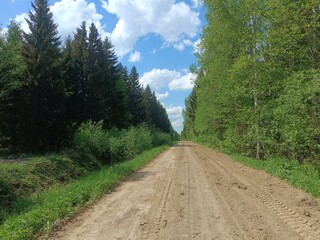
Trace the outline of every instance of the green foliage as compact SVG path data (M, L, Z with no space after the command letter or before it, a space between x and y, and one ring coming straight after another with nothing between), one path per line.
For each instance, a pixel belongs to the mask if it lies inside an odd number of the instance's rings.
M151 148L152 146L152 138L151 131L145 126L138 126L140 127L131 128L124 133L124 137L125 148L124 148L126 159L130 159L136 156L145 150Z
M22 60L21 54L22 44L22 31L19 25L13 21L8 27L8 31L6 35L0 37L0 150L5 148L10 151L13 146L18 144L21 139L20 133L24 115L23 110L25 103L25 84L24 79L25 65Z
M63 106L64 96L64 83L61 77L60 62L60 39L58 36L57 26L53 20L53 16L49 8L48 1L44 0L36 0L32 5L33 11L29 11L29 18L27 21L30 33L24 33L24 41L22 54L23 60L26 66L26 76L25 80L28 86L26 90L27 98L26 100L27 104L24 110L26 115L25 118L26 123L23 128L24 140L24 145L35 150L43 150L52 149L60 145L64 136L64 110Z
M282 95L279 99L279 103L277 108L275 111L275 115L278 121L278 133L281 141L280 152L284 155L290 158L302 160L305 158L310 158L314 161L320 161L320 146L319 142L320 138L320 124L319 120L320 116L320 70L310 70L296 73L288 78L285 83L285 88Z
M118 183L131 173L146 165L152 159L161 152L165 150L168 146L163 146L149 150L132 160L115 165L111 167L105 167L102 169L65 186L58 186L46 192L35 194L28 198L16 203L15 207L16 212L11 214L0 227L0 239L15 240L32 239L35 234L47 232L57 225L62 220L70 217L82 207L86 204L91 202L110 190Z
M53 155L46 157L33 157L30 161L18 163L0 163L0 176L1 174L0 183L0 222L12 211L13 207L10 207L14 202L28 196L32 193L42 191L56 184L68 182L73 179L76 179L86 174L87 170L79 165L68 157L61 155Z
M103 122L94 123L90 121L82 124L75 133L73 139L74 146L75 150L83 160L85 158L91 158L89 159L95 158L100 161L105 161L106 163L109 158L108 152L109 138L108 133L102 129Z
M128 160L133 158L142 152L153 147L169 143L172 139L170 134L162 133L156 130L150 130L148 126L144 125L121 130L115 128L107 131L102 128L103 123L101 122L95 123L90 121L81 125L74 135L73 144L74 142L74 148L77 154L79 161L89 165L91 161L98 161L102 163L107 163L111 164L117 162Z
M54 23L47 0L34 0L27 22L30 29L29 33L23 33L17 23L12 22L8 29L8 34L0 37L0 151L21 151L55 151L71 142L68 136L72 136L74 132L82 123L91 121L96 122L103 121L103 129L121 128L128 128L145 124L170 134L174 133L165 109L156 98L154 93L143 89L139 82L139 74L134 66L130 73L119 63L112 44L107 37L102 40L95 25L91 24L88 30L85 21L76 30L73 38L68 37L62 47L57 31L58 26ZM87 151L80 151L73 156L79 159L84 158L81 154L86 153L88 158L100 160L104 158L106 162L117 157L115 146L122 145L122 140L118 142L113 139L111 152L97 146L99 152ZM147 96L143 98L144 92L148 92ZM146 114L146 106L148 110L148 118ZM131 150L135 152L142 152L139 150Z
M197 77L194 88L186 102L186 110L184 114L184 125L183 138L194 139L218 147L260 159L272 156L282 156L301 161L306 159L319 162L319 96L319 52L320 44L319 5L316 0L304 1L277 0L271 1L243 0L245 1L207 0L206 3L208 10L207 16L208 24L204 30L201 42L201 52L198 56L197 69L192 68Z

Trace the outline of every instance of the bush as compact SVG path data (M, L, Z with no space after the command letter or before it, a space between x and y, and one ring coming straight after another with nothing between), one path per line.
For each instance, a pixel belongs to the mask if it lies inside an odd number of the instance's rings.
M91 121L82 124L75 133L73 139L74 147L79 156L80 160L84 160L93 161L97 160L101 162L106 162L110 159L110 155L108 149L109 140L108 133L102 129L103 122L101 121L97 123Z
M140 126L138 127L133 127L127 130L124 135L125 147L125 151L126 159L130 159L133 158L144 151L145 150L150 149L152 146L152 139L150 130L146 127L144 126Z
M171 137L170 134L165 133L154 130L153 129L151 133L152 137L152 145L155 146L159 146L167 143L171 141Z
M119 130L115 128L108 131L102 129L102 122L95 123L90 121L90 122L82 124L76 132L74 136L74 148L79 160L80 161L87 165L95 161L98 161L102 163L107 163L111 164L131 159L146 150L151 148L153 146L157 146L162 145L171 141L171 135L154 130L150 130L147 126L143 125L135 127L132 127L126 130Z

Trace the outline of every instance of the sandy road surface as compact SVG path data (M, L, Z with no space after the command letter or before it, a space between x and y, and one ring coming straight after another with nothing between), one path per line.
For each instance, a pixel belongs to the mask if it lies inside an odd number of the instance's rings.
M293 188L282 181L263 172L251 169L231 160L226 156L190 142L181 142L158 157L144 169L135 174L117 188L113 193L105 195L101 200L73 219L51 238L54 239L176 239L273 239L277 240L314 239L320 239L320 208L317 201L304 192Z

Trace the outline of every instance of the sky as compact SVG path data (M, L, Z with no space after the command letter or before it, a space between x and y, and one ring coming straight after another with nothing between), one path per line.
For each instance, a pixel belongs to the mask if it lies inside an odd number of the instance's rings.
M58 30L62 40L73 34L83 21L87 21L88 25L93 22L97 27L102 38L108 37L114 46L120 62L130 70L134 65L139 72L141 84L145 87L149 85L167 111L170 120L175 130L180 133L183 126L182 110L184 109L184 102L192 90L194 75L188 69L196 60L194 53L198 50L202 30L206 23L205 18L205 8L202 0L83 0L49 0L50 7L54 20L58 25ZM0 15L1 28L5 29L9 22L13 19L19 23L24 31L29 31L25 19L32 8L30 0L1 0Z

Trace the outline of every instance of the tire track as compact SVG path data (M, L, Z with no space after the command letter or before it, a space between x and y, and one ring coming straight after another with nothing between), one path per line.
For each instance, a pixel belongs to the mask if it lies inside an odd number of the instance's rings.
M169 194L171 189L174 176L178 168L174 166L177 163L175 158L171 164L170 171L166 174L165 179L165 183L163 187L162 185L162 190L158 191L161 193L156 195L156 201L152 204L152 208L149 211L143 223L140 224L142 233L141 234L140 239L156 239L156 235L161 231L161 229L167 227L167 220L163 220L163 215L166 209ZM181 156L181 149L178 155Z
M233 213L229 205L219 188L214 184L212 185L214 188L214 192L218 194L218 196L217 196L219 200L222 204L223 206L226 210L230 218L233 222L241 236L242 239L250 239L243 230L239 222ZM206 167L202 166L201 166L203 171L206 175L208 179L210 179L211 182L215 182L212 176L208 171Z
M196 150L198 154L205 155L206 158L210 160L211 165L216 167L220 168L220 170L225 172L233 178L237 182L239 182L247 187L247 190L254 196L258 199L273 212L284 222L288 225L297 233L304 239L316 240L320 239L320 233L319 229L309 222L306 218L301 216L298 212L292 209L287 206L282 202L275 198L264 189L258 186L248 179L244 180L243 178L241 179L228 169L220 162L216 160L210 156L206 153ZM210 150L205 149L209 152ZM216 163L213 165L212 162Z

